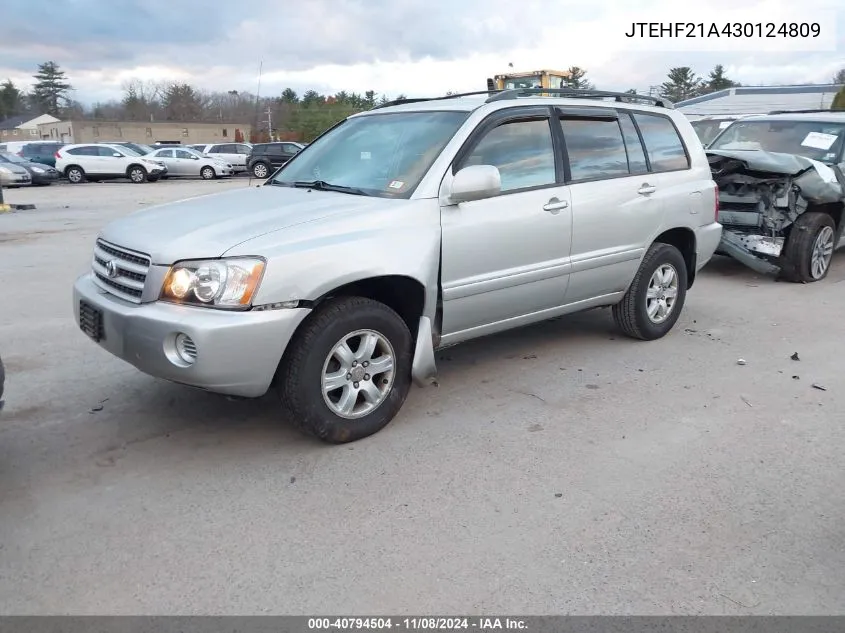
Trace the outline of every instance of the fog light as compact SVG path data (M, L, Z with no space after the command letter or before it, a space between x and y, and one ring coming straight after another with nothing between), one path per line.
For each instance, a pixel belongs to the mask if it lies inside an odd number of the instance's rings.
M176 334L175 343L175 350L180 360L187 364L193 364L197 358L197 350L195 342L187 335L183 333Z

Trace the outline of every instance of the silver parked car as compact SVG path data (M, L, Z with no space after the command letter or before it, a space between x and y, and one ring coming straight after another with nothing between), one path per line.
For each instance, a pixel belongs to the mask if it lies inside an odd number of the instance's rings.
M213 157L204 155L193 148L174 148L158 149L153 151L147 156L165 164L168 170L168 177L177 176L198 176L204 179L209 180L225 176L230 176L234 174L234 170L231 164Z
M467 340L586 309L611 306L617 326L630 337L651 341L667 334L678 319L697 273L710 259L720 239L715 186L703 148L684 115L658 99L593 91L543 90L560 96L542 96L530 88L389 105L349 117L297 154L263 185L177 202L131 214L104 227L96 241L91 269L74 282L73 311L80 328L103 348L151 375L224 394L257 398L275 384L292 418L304 429L329 442L350 442L379 431L398 413L413 381L425 385L436 377L435 350Z
M12 162L2 162L0 165L0 184L4 187L15 187L28 186L32 184L32 178L30 172L23 167Z

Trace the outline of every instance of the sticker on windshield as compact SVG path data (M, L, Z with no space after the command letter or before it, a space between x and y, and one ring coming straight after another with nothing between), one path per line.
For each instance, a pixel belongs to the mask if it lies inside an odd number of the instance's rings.
M360 154L360 159L363 160L370 160L371 158L371 153L368 151L362 151Z
M723 121L719 123L719 129L723 129L731 125L734 122L731 120L727 121Z
M837 139L837 135L828 134L817 132L810 132L801 143L802 146L825 150L829 150L833 144Z
M406 184L402 181L395 180L389 183L389 188L394 189L400 189Z

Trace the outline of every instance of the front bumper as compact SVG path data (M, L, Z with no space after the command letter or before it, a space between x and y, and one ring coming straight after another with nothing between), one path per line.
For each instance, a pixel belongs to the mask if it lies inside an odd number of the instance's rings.
M0 183L2 186L9 187L28 186L32 184L32 179L29 174L25 175L19 174L13 174L9 176L0 177Z
M695 229L697 250L696 257L696 273L708 263L718 248L722 235L722 225L717 222L713 222Z
M54 182L58 181L60 174L56 171L53 172L35 173L32 174L32 185L41 185L50 184Z
M109 294L94 284L89 272L76 279L73 291L73 309L76 322L80 325L80 300L102 312L102 338L98 343L101 347L149 375L219 393L245 397L259 397L269 389L285 348L297 328L310 311L305 308L236 312L163 303L132 304ZM192 339L196 347L196 361L189 365L181 361L175 354L175 336L182 332Z

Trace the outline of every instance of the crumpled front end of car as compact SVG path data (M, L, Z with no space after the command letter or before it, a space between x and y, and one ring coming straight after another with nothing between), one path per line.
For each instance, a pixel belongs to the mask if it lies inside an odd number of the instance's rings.
M758 272L765 274L777 274L782 268L781 256L791 227L799 217L809 209L837 211L845 200L845 176L840 168L799 156L754 150L719 151L709 150L707 154L714 180L719 187L719 221L723 227L722 239L717 252L730 256Z

